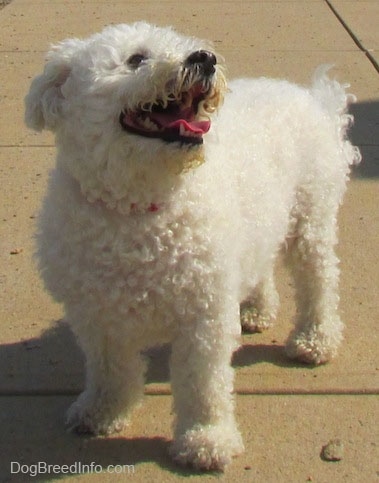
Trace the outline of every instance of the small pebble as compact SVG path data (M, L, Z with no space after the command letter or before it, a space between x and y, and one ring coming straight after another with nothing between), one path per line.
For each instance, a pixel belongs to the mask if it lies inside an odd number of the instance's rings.
M321 454L322 459L326 460L327 461L339 461L343 458L343 454L344 448L343 443L338 439L334 439L330 441L329 441L327 445L323 446Z
M11 250L10 253L11 255L15 255L19 254L23 252L23 249L21 248L15 248Z

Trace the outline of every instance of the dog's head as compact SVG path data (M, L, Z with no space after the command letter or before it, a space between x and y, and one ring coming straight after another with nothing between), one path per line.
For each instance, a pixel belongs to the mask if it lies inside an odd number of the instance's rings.
M53 131L68 130L73 126L82 132L107 132L111 129L115 133L159 140L166 143L176 142L180 144L197 145L203 143L203 136L210 128L210 114L220 105L225 89L225 80L217 58L209 43L193 38L181 36L169 28L159 28L142 22L131 25L111 26L85 40L67 40L53 47L49 54L43 74L34 79L29 93L26 98L26 125L37 130L48 129Z
M211 113L221 104L226 85L221 66L211 46L206 42L180 35L170 28L160 28L144 23L111 26L85 40L73 39L64 41L51 49L43 74L34 79L26 99L26 125L37 130L48 129L55 132L58 149L58 165L79 182L81 190L89 201L102 200L109 206L126 212L137 203L140 208L162 199L177 180L177 175L200 165L204 160L203 135L209 130Z

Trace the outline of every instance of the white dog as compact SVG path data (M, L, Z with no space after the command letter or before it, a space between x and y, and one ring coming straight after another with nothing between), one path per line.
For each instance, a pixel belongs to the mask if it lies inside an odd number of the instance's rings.
M298 312L296 325L287 342L288 356L316 365L333 358L342 339L342 324L338 315L338 260L335 253L337 213L351 165L360 159L358 150L345 138L352 117L345 113L349 97L341 86L319 71L310 90L271 79L242 79L231 82L227 91L222 66L210 43L182 36L170 29L141 23L109 27L85 40L67 40L52 48L44 72L33 81L26 102L26 124L37 130L46 128L55 132L58 155L40 220L38 237L40 269L48 290L64 305L67 318L87 358L86 388L68 412L68 423L79 432L108 433L122 429L131 409L143 394L145 364L140 353L145 347L172 342L171 373L176 419L171 453L176 461L202 469L221 469L244 447L233 415L233 372L230 361L240 335L240 302L244 302L241 318L244 329L257 332L267 327L276 315L278 300L273 278L273 264L281 246L286 243L296 281Z

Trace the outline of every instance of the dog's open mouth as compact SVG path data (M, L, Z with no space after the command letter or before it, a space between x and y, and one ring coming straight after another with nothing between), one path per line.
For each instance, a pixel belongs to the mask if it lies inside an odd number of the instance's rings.
M199 118L200 105L206 98L208 89L206 89L200 82L187 91L181 94L179 99L165 102L158 101L151 106L147 106L133 111L127 110L123 111L120 116L120 123L123 128L132 133L147 137L156 138L160 138L167 142L179 142L187 144L203 144L203 135L209 131L211 124L210 119Z

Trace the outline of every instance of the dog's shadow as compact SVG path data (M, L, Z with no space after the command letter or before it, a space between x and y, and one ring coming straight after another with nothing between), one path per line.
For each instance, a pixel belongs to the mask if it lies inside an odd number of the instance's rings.
M0 363L3 370L0 376L0 391L4 394L58 394L73 395L78 393L82 390L84 383L84 358L68 325L63 321L57 321L39 337L11 344L4 344L0 346ZM286 358L283 346L274 343L270 344L255 343L254 336L248 335L233 356L232 363L235 368L250 366L264 362L281 367L294 367L293 363ZM155 347L143 352L148 361L148 368L146 376L146 383L165 383L170 381L169 361L171 350L169 344Z
M359 146L363 158L361 164L354 169L354 176L360 178L375 179L379 177L379 161L377 149L377 142L379 131L379 100L360 102L351 105L349 109L354 117L354 124L351 129L351 139L354 145Z
M276 343L268 344L250 343L251 336L248 336L250 340L246 343L242 338L242 343L232 357L232 366L236 369L262 363L266 363L285 368L305 367L309 367L300 363L292 361L287 357L284 350L284 346ZM160 382L169 382L169 363L171 350L170 345L165 345L147 350L145 354L148 358L149 362L146 380L147 383Z
M28 446L31 441L25 441L25 447L17 448L15 456L10 457L6 462L3 454L0 458L3 467L0 471L0 481L30 482L31 480L44 482L58 480L69 477L77 478L82 475L102 475L106 478L111 479L118 476L124 478L139 476L140 465L144 463L151 463L156 467L151 469L153 475L159 469L178 476L194 476L194 469L181 467L174 463L169 456L170 441L162 437L138 437L134 438L122 437L114 437L110 438L102 437L78 436L74 434L62 431L58 434L59 427L55 431L57 435L55 441L40 441L31 452ZM19 462L23 469L21 473L15 474L18 467L14 462ZM13 473L9 474L10 461L13 461ZM44 463L38 471L36 467L40 462ZM48 464L51 470L45 470Z

